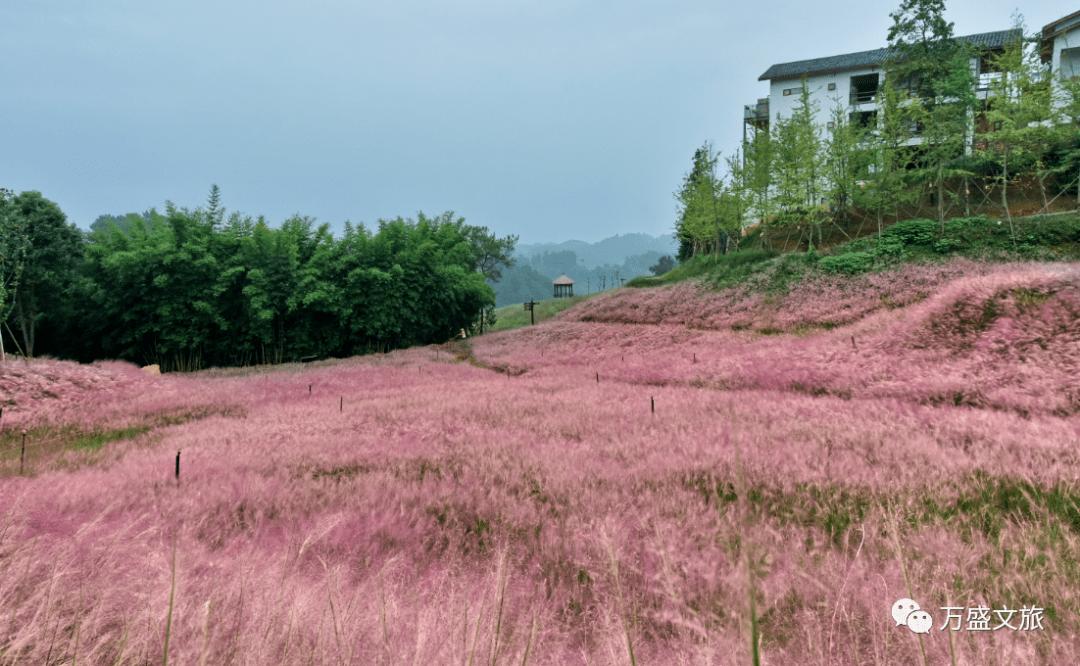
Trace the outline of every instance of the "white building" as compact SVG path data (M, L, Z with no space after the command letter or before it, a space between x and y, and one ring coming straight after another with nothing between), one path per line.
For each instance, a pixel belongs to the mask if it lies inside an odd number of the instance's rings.
M1080 77L1080 12L1076 12L1047 25L1041 31L1042 49L1042 62L1051 64L1051 71L1057 74L1063 79L1075 79Z
M777 122L779 118L790 118L799 102L803 77L805 77L811 94L811 100L817 103L815 123L828 128L834 110L839 104L856 120L867 122L876 116L877 108L874 99L884 73L884 65L890 54L889 47L874 50L773 65L759 77L760 81L769 80L770 92L766 98L759 99L757 104L744 106L744 136L747 127L764 129ZM957 39L980 46L980 56L972 59L971 65L979 78L979 88L984 95L992 75L989 71L988 55L1003 50L1008 42L1020 34L1017 29L963 36ZM1066 22L1071 18L1077 19L1073 25L1080 25L1080 12L1056 23ZM1073 38L1080 46L1080 39ZM1075 61L1080 65L1080 57Z

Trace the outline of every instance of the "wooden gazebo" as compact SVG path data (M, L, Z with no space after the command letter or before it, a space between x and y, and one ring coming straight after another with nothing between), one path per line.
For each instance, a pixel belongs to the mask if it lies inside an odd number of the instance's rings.
M564 274L553 282L554 288L554 298L567 297L573 297L573 286L574 282Z

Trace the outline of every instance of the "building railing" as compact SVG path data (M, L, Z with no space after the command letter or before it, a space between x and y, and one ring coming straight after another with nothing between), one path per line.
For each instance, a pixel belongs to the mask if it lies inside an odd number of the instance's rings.
M756 105L744 105L744 120L751 120L755 121L766 120L769 118L769 105L768 99L763 100L759 100Z
M977 88L978 91L984 91L989 89L996 81L1000 80L1001 76L1001 72L990 72L988 73L982 73L978 75Z
M876 90L872 91L854 91L850 93L850 103L854 104L872 102L877 94Z

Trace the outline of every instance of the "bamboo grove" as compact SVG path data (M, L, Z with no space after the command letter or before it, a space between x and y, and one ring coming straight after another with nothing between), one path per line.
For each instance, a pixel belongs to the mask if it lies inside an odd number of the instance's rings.
M376 232L346 222L343 236L335 238L326 223L316 227L312 218L296 215L274 229L263 219L233 213L226 219L215 185L207 207L190 210L167 203L165 215L152 210L122 217L101 216L87 233L70 224L57 205L35 192L0 191L2 299L0 321L5 346L28 356L44 354L83 361L110 357L161 366L162 371L296 361L304 357L339 357L445 341L461 330L477 328L494 306L494 292L488 281L500 278L517 237L496 238L487 228L470 226L451 212L432 218L380 220Z

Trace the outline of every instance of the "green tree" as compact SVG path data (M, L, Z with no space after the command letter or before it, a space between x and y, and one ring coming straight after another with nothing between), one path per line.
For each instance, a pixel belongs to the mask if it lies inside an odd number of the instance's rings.
M1027 143L1031 135L1031 97L1026 94L1033 86L1033 70L1030 50L1023 39L1023 19L1017 15L1014 19L1014 26L1019 32L992 61L993 68L999 75L991 81L986 101L985 117L989 131L979 145L983 156L997 164L998 172L996 179L1001 191L1001 206L1006 215L1015 243L1015 232L1008 197L1009 182L1015 178L1018 165L1030 152Z
M675 195L679 205L680 235L691 243L693 255L712 249L716 253L722 253L731 234L737 232L738 224L724 183L718 176L716 171L720 156L712 150L711 143L707 142L696 151L693 169L684 178L683 187Z
M825 164L824 193L833 206L833 221L847 221L850 207L854 204L860 180L866 176L867 170L868 151L863 148L868 135L864 128L850 118L846 108L842 105L837 105L832 111L832 127L828 131L824 141Z
M932 97L919 97L912 99L906 109L914 125L921 128L920 158L916 177L935 188L938 218L944 230L945 180L949 178L971 177L973 173L964 166L964 153L971 135L971 120L979 103L975 93L974 77L969 64L971 52L958 44L950 56L949 68L938 71L940 78L932 82L930 89Z
M20 217L17 212L13 202L15 196L11 190L0 188L0 324L5 324L13 308L24 267L25 256L29 248L29 241ZM6 355L2 341L2 331L0 331L0 362L6 362Z
M1053 119L1057 148L1055 152L1053 163L1047 165L1047 171L1061 182L1063 193L1075 183L1077 190L1076 208L1080 211L1080 78L1066 78L1059 73L1054 73L1051 83L1051 103L1056 112Z
M904 0L898 10L890 15L894 22L888 34L890 60L886 64L886 77L895 88L908 92L909 101L899 105L899 113L921 139L913 176L916 181L935 188L939 222L944 225L945 179L972 175L964 166L963 156L970 136L971 121L978 103L975 92L974 76L969 63L976 52L974 47L955 39L952 24L944 19L944 0Z
M910 149L908 143L911 137L911 127L901 108L901 92L894 86L891 77L886 77L878 91L876 98L878 109L874 124L874 131L869 134L866 146L867 164L866 178L855 192L854 202L857 206L875 212L879 236L883 229L883 216L890 211L895 219L899 218L899 206L910 200L914 193L907 188L906 166L909 160Z
M749 212L760 221L761 229L760 237L762 248L766 244L768 225L776 210L773 195L773 182L774 178L772 137L769 131L755 131L753 137L743 144L744 170L749 204Z
M25 257L20 286L14 304L15 320L22 337L22 349L28 357L33 357L38 328L43 319L54 327L62 324L62 309L69 286L73 282L84 251L83 233L73 223L68 225L66 216L56 204L35 191L25 191L11 200L11 211L18 219L29 245Z
M220 207L220 190L217 184L212 184L208 199L208 207L206 213L213 225L217 225L222 223L226 209Z
M668 255L660 257L660 258L655 265L649 267L649 271L655 276L660 276L674 269L675 265L674 259Z
M949 70L954 64L954 57L959 47L953 33L953 24L944 20L944 0L903 0L897 11L889 15L894 20L887 37L890 48L890 60L886 65L886 72L895 87L907 90L911 95L932 98L937 96L937 86L948 77Z
M694 151L692 170L685 174L680 189L673 194L677 202L677 217L675 233L680 243L678 258L681 263L699 252L700 212L697 208L698 204L698 191L703 181L707 178L709 145L707 143Z
M729 242L733 240L734 248L738 252L743 229L746 225L747 218L754 205L753 178L752 168L747 165L745 158L737 150L734 155L725 159L728 177L725 192L725 197L727 222L725 231Z
M773 129L773 171L775 175L775 199L780 211L779 218L782 225L810 225L810 243L812 248L814 231L818 231L819 247L821 242L820 224L822 217L821 197L823 184L824 156L819 129L814 120L818 105L812 98L805 76L800 91L800 99L790 118L779 118Z

